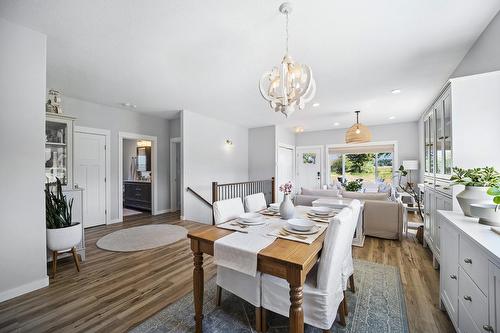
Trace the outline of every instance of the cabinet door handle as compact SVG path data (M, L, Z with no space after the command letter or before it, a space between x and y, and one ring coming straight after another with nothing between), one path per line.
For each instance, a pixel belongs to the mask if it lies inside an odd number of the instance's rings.
M450 190L450 187L443 187L444 190Z
M471 296L467 296L467 295L463 297L465 299L463 300L471 301L472 301L472 300Z
M451 274L450 277L452 279L457 280L457 276L453 274Z
M436 184L435 183L435 187L440 187L442 185Z
M465 257L464 262L468 264L472 264L472 259L468 258L466 258Z
M490 325L483 325L483 330L490 332L494 332L493 327Z

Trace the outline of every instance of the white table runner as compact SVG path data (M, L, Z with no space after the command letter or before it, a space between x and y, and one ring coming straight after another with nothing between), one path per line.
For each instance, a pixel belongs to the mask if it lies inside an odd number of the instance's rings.
M234 220L218 225L217 227L232 230L238 231L215 241L214 246L214 257L217 265L223 266L243 273L252 276L256 276L257 268L257 256L260 251L274 242L276 238L281 238L308 244L313 243L327 228L329 222L333 221L333 217L329 219L324 218L318 219L308 217L307 214L311 207L297 206L295 209L295 217L300 218L307 218L315 221L316 227L320 230L316 233L311 235L298 235L284 231L283 229L286 225L286 221L277 216L265 216L265 224L253 226L241 226Z

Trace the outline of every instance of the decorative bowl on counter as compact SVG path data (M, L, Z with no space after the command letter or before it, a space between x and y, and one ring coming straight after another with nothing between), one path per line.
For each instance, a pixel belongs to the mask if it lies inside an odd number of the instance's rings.
M479 223L492 226L500 226L500 208L497 209L497 205L485 203L479 204L470 204L470 211L472 216L479 217Z

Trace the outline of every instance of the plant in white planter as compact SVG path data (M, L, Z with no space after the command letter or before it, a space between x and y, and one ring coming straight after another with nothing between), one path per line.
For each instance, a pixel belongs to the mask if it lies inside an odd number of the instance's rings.
M67 252L71 251L73 255L78 272L80 269L75 247L81 240L82 232L80 223L72 224L72 211L73 199L68 201L62 192L61 180L57 179L55 195L50 189L49 183L47 184L45 190L46 212L46 228L47 248L53 252L53 260L52 264L53 278L55 276L57 257L59 253Z
M487 193L489 188L497 186L500 182L500 174L492 167L465 169L455 167L453 170L453 175L451 178L453 185L464 185L465 189L456 196L461 208L466 216L472 216L470 204L490 203L491 199Z

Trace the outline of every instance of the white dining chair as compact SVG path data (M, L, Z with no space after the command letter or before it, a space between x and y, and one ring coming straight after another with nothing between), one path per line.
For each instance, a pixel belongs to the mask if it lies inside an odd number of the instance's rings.
M245 211L248 212L258 212L262 210L267 208L267 205L264 193L257 193L255 194L249 195L245 197L244 202Z
M303 289L303 304L304 322L328 332L335 320L338 312L341 325L345 326L345 317L343 301L342 268L345 257L352 242L353 232L351 226L353 216L352 209L344 208L330 223L326 231L322 252L319 260L307 276ZM290 304L290 290L289 283L284 279L262 273L262 305L263 311L269 310L284 316L288 317ZM263 321L263 330L265 331L267 324ZM263 313L263 318L267 317Z
M352 255L352 245L348 248L348 253L346 256L343 264L342 273L342 279L345 301L344 303L345 307L345 313L348 314L347 300L345 292L349 283L350 289L353 293L355 292L354 275L354 269ZM361 210L361 204L359 200L353 200L348 207L352 210L353 216L351 227L352 229L352 234L354 235Z
M221 304L222 288L241 298L255 306L256 316L256 321L255 323L257 331L261 330L261 274L259 271L255 277L221 266L217 266L217 273L216 282L217 286L216 301L218 307ZM218 201L213 203L214 220L216 225L229 221L236 218L240 215L244 213L244 210L241 198L234 198L226 200Z

